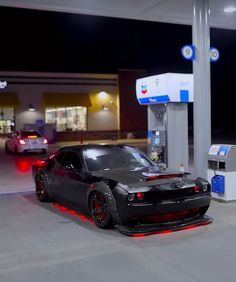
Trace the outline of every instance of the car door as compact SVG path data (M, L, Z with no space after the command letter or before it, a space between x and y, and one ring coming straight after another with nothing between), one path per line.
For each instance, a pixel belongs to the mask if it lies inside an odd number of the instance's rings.
M53 199L57 200L59 199L60 200L61 195L60 191L61 181L62 179L60 171L60 165L66 153L63 149L63 151L55 153L55 155L51 156L49 163L48 167L47 165L47 169L49 176L49 180L50 190L52 194Z
M87 199L87 195L88 185L82 178L83 165L82 160L79 153L71 151L68 151L62 161L58 169L58 177L60 177L60 184L58 188L58 192L61 199L66 200L69 204L71 206L82 211L88 212Z

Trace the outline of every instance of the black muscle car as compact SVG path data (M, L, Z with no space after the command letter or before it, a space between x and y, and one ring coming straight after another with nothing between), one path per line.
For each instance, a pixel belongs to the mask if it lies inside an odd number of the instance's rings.
M169 170L159 166L153 162L141 151L134 147L126 145L79 145L62 148L47 159L35 161L32 167L32 171L36 186L36 193L38 200L43 202L53 200L92 217L96 225L101 228L107 228L113 225L122 233L134 236L178 230L207 224L212 221L205 214L209 207L211 199L211 188L209 183L203 178L192 179L184 173Z

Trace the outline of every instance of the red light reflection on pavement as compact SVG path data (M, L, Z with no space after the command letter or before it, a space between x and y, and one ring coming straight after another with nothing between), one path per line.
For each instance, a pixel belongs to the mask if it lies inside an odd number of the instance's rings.
M136 238L146 237L147 236L161 234L167 234L179 231L193 229L197 227L204 226L210 224L210 220L209 222L204 222L190 225L173 229L168 229L157 231L156 231L149 233L135 233L130 235L131 237ZM82 221L86 221L94 224L93 220L87 216L83 214L71 209L64 206L58 203L55 202L51 205L57 209L61 211L74 216L78 216Z
M93 220L87 216L83 214L71 209L64 206L60 204L55 202L55 203L52 204L53 206L62 212L63 212L67 213L71 215L78 216L82 221L86 221L92 223L93 223Z
M15 158L15 163L18 171L22 173L26 173L30 171L31 171L32 164L32 160L28 158Z

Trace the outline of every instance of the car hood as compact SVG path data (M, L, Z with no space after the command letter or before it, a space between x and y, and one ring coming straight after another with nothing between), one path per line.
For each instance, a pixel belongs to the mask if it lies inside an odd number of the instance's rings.
M145 167L147 168L125 169L119 169L103 171L95 172L94 175L100 177L101 177L112 180L124 185L127 185L127 188L136 188L145 186L155 183L171 182L175 180L176 182L176 178L182 178L183 174L182 174L178 171L167 170L160 167Z

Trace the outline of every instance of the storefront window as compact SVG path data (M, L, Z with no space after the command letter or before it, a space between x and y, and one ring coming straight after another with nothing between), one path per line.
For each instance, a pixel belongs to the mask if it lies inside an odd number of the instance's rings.
M0 134L6 134L11 133L14 129L15 125L14 114L14 108L12 107L0 107Z
M66 131L87 130L87 108L85 107L75 106L77 107L70 107L50 108L46 108L45 113L45 119L46 123L55 124L56 124L57 131Z

